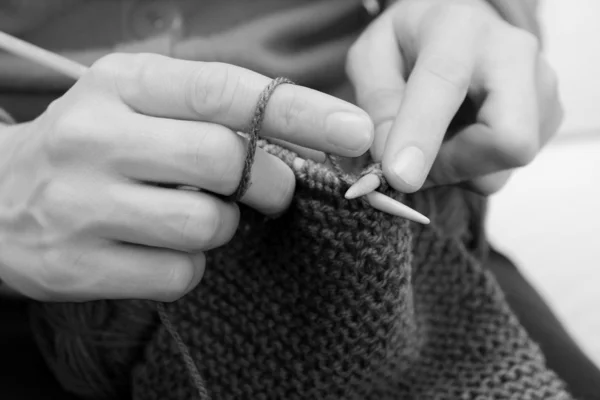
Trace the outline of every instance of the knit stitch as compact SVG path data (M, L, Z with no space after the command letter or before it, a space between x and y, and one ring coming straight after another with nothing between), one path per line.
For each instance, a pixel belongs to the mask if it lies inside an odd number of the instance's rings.
M466 399L571 399L559 378L546 367L543 356L509 308L494 277L481 266L481 198L457 188L439 188L404 197L384 186L385 194L403 200L432 219L430 226L422 226L376 211L363 201L343 198L352 180L308 159L299 167L294 153L261 140L260 147L286 162L296 176L296 191L290 208L280 217L273 220L241 205L241 223L231 243L207 253L207 269L199 286L177 302L164 305L163 325L151 301L104 301L79 304L39 304L31 311L38 342L51 368L65 387L83 397L97 399L174 400L211 398L215 400L325 399L329 400Z
M189 296L167 307L183 340L188 343L213 399L569 399L559 379L545 367L543 357L509 309L495 281L454 237L445 237L434 228L421 228L364 207L361 203L341 200L345 187L334 174L310 162L295 171L299 182L293 206L281 219L269 220L246 208L237 236L226 248L210 253L204 282ZM134 371L134 399L191 399L194 393L183 365L177 362L178 350L161 327L146 348L146 358ZM280 152L284 159L291 157L284 151Z

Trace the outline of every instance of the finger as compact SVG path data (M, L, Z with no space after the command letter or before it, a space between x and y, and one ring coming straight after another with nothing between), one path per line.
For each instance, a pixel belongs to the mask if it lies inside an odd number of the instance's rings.
M478 123L467 126L442 145L435 161L430 171L428 179L434 185L445 185L463 182L501 170L500 163L492 161L499 159L496 132L486 125Z
M311 160L320 163L324 163L326 159L325 153L304 147L291 143L276 139L271 139L270 142L276 144L289 150L295 153L300 157L306 160L310 159Z
M405 192L414 192L421 187L435 159L444 136L452 119L465 99L472 75L475 55L473 49L474 36L469 28L452 25L452 29L442 23L438 30L422 43L415 66L408 79L404 98L399 113L392 126L383 156L383 171L390 184L398 190Z
M222 126L214 124L194 121L180 121L136 115L129 115L121 119L119 127L120 146L111 150L115 153L105 156L112 158L118 172L129 178L141 181L158 182L194 186L213 193L227 196L233 194L241 181L247 150L247 140L241 136ZM295 186L295 178L290 168L279 158L257 148L251 175L251 185L241 201L245 204L265 214L277 214L285 210L291 201Z
M505 187L515 170L505 170L486 175L465 183L466 188L481 195L488 196L498 192Z
M403 77L405 72L401 54L396 41L391 20L388 15L384 15L370 25L357 42L353 45L348 54L346 68L347 74L354 88L358 105L368 113L375 125L375 137L371 151L374 161L381 161L390 129L398 113L404 92L405 84Z
M205 267L205 256L201 253L192 255L164 249L113 243L92 248L82 247L72 254L75 267L68 280L54 283L60 287L60 296L66 300L75 299L79 301L85 301L101 299L144 299L160 301L173 301L181 297L194 288L201 280Z
M239 222L239 210L235 204L225 202L207 193L162 188L139 184L120 183L109 186L105 193L97 197L95 221L89 230L96 236L121 242L191 252L204 251L223 245L233 237Z
M500 171L521 167L529 163L536 155L540 146L540 134L536 68L537 53L528 45L516 39L513 44L508 33L504 38L508 42L506 52L495 52L494 57L487 58L477 69L479 75L477 84L486 95L476 118L478 123L468 126L456 134L442 146L430 174L432 180L437 184L449 184L467 181Z
M137 55L115 55L104 59L92 68L96 75L109 76L117 93L124 103L138 112L146 115L169 118L205 121L227 126L235 131L246 131L252 118L260 94L270 82L269 78L246 69L226 64L185 61L152 54ZM364 153L371 145L373 134L372 122L364 112L354 105L317 91L294 85L282 85L273 94L266 109L262 134L314 149L346 156L355 156ZM93 72L87 77L94 78Z
M472 192L485 196L491 195L502 189L508 182L515 170L505 170L479 177L469 181L458 182L458 185L463 188ZM427 189L438 186L442 186L445 184L439 184L435 182L433 178L430 175L426 180L423 186L423 189Z
M485 59L480 69L481 73L482 86L485 91L485 98L476 120L490 128L492 134L485 137L490 141L486 147L496 150L488 154L489 159L485 166L474 166L472 177L484 175L492 172L521 167L530 163L539 150L541 141L540 134L540 110L537 80L538 45L534 38L525 40L521 35L512 36L508 33L502 37L505 48L504 52Z
M559 90L557 75L544 57L540 55L538 61L537 84L540 108L540 147L544 146L554 137L562 123L564 116L564 110L561 101Z

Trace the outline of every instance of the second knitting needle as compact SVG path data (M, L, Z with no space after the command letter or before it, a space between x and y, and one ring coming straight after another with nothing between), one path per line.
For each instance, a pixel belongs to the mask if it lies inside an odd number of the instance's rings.
M13 54L30 60L40 65L47 67L74 79L79 79L86 71L87 67L57 54L34 45L15 37L0 31L0 47Z
M368 174L358 179L350 188L349 188L345 194L346 199L352 199L364 196L370 193L375 191L381 184L380 178L374 174Z
M87 67L67 58L34 45L0 31L0 48L9 52L50 68L65 75L78 80L88 69ZM418 223L429 224L429 219L408 207L380 193L371 191L371 193L365 194L367 200L372 207L387 213L409 219Z
M368 203L374 208L378 210L392 215L411 220L411 221L423 224L429 224L430 220L425 216L413 209L379 192L374 191L380 184L379 177L373 174L369 174L362 178L370 177L371 184L373 187L373 176L377 181L377 185L372 190L362 195L355 197L360 197L364 196ZM306 161L297 157L294 161L294 166L296 169L300 169ZM348 199L352 199L348 195L349 189L345 197ZM360 179L355 184L359 183Z

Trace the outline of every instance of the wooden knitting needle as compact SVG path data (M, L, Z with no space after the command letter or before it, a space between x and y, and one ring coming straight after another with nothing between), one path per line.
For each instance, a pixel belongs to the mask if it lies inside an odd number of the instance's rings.
M426 217L415 210L379 192L373 191L365 194L364 196L368 203L374 208L378 210L398 217L405 218L418 223L425 224L429 224L430 220ZM294 167L297 169L301 168L305 161L298 157L294 161ZM374 177L380 182L377 176ZM370 176L371 174L365 176Z
M78 79L87 71L87 67L67 58L34 45L0 31L0 48L44 66L48 67L56 71L73 78ZM425 224L430 223L429 219L416 211L378 192L374 192L376 188L367 193L363 193L366 199L372 207L384 212L420 223ZM298 159L303 164L304 160ZM362 193L364 189L358 192ZM360 194L354 197L360 197Z
M375 191L380 186L381 182L378 176L374 174L367 174L358 179L347 191L345 194L345 199L352 199L364 196L368 194Z
M25 58L75 79L79 79L81 75L83 75L87 69L85 66L52 52L39 47L0 31L0 47L11 53Z
M365 196L375 191L380 185L380 180L378 176L373 174L367 174L355 182L347 191L345 195L346 199L351 199L360 197Z

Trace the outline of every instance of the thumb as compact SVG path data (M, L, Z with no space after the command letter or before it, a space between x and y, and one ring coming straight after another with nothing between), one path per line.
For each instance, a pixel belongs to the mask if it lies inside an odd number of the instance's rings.
M389 132L399 111L405 87L405 82L403 78L404 68L402 59L396 39L391 19L384 15L369 26L351 48L348 54L346 66L346 71L355 91L357 105L369 114L375 126L375 137L371 150L372 157L376 161L381 161L382 159Z

